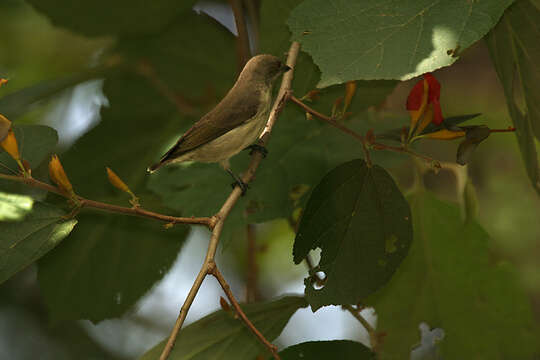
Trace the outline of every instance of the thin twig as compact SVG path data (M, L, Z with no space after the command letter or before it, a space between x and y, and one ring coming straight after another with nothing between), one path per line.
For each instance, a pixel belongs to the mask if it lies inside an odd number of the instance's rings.
M232 9L234 16L237 32L237 47L239 58L239 69L242 70L244 66L251 57L251 53L246 23L243 9L243 5L241 0L229 0L229 3Z
M354 317L358 320L365 329L369 336L371 348L375 351L377 350L379 343L379 336L376 330L369 323L360 313L361 310L356 308L349 304L345 305L342 305L342 308L346 310Z
M246 302L248 303L256 301L258 297L257 284L257 279L258 271L256 259L257 250L256 245L256 239L255 224L247 224L246 227L247 249L247 268L246 291Z
M369 165L371 161L366 143L366 138L360 134L339 123L331 117L322 114L313 109L294 96L290 96L290 100L312 115L326 122L336 128L358 140L362 143L364 153L366 157L366 161ZM432 158L415 152L404 147L396 147L376 142L372 142L369 146L375 150L384 150L402 153L406 153L416 157L418 157L430 163L434 161Z
M166 360L171 352L178 334L184 322L190 307L205 277L212 272L215 267L214 259L224 222L232 209L242 194L242 190L237 186L232 191L216 215L212 217L215 225L213 229L205 259L200 271L182 307L179 315L167 342L160 357L160 360ZM290 94L291 85L293 76L293 69L284 74L279 92L270 113L269 118L264 131L259 140L260 144L264 146L268 143L271 131L277 118L281 112L287 99ZM247 169L242 177L242 181L247 184L252 180L258 167L263 159L263 155L259 152L255 152ZM289 50L287 61L287 65L294 69L300 46L298 42L293 42ZM272 347L268 347L273 354L275 359L279 359Z
M76 198L79 202L81 207L91 208L103 211L141 217L154 219L162 221L166 223L176 224L180 223L187 224L193 224L204 225L212 229L214 224L213 218L209 217L178 217L166 215L146 210L139 207L124 207L92 200L78 196ZM32 187L41 189L61 196L70 199L70 195L51 185L33 178L29 178L17 175L0 174L0 179L10 180L22 183Z
M236 312L246 325L253 333L272 353L275 359L279 359L280 358L277 352L277 347L268 341L250 321L242 310L239 304L232 293L228 284L216 266L214 266L211 273L218 281L234 308Z

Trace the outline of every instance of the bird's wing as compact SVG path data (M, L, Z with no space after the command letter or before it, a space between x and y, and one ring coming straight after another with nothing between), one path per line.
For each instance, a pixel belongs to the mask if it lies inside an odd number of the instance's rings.
M261 104L259 90L254 90L248 98L252 101L233 100L227 96L212 110L193 125L161 159L160 163L179 156L211 141L233 129L255 116L259 109ZM252 100L257 98L257 102Z

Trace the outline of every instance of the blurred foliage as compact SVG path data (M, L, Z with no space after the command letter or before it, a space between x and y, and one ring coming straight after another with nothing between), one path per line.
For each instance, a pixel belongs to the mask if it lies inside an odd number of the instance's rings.
M0 77L11 80L0 91L0 112L13 120L23 158L30 162L34 177L47 181L44 162L58 142L55 130L39 125L25 126L20 123L43 123L74 86L90 79L104 79L103 91L110 105L101 109L99 124L85 132L60 157L76 192L85 197L129 207L126 196L108 184L104 166L111 166L141 200L143 207L174 215L211 216L230 191L228 176L215 165L195 164L165 169L149 179L144 171L190 125L219 101L236 78L235 37L212 18L190 11L193 1L180 3L171 1L112 3L56 0L28 1L13 0L0 2ZM446 336L439 345L445 355L467 358L472 353L515 358L528 357L539 349L535 331L540 317L540 270L537 264L540 200L528 184L514 135L491 135L471 156L469 167L470 182L477 188L479 220L463 223L458 208L427 195L414 195L412 203L415 232L409 255L385 288L365 299L378 310L379 330L387 332L382 354L404 357L421 338L417 330L420 320L445 330ZM339 107L346 88L339 84L312 92L317 85L335 84L358 77L366 78L366 69L342 65L357 62L358 46L384 43L384 71L389 70L387 78L411 76L460 60L435 74L442 84L441 102L445 116L483 112L470 123L506 128L510 122L504 107L505 94L533 186L538 166L533 132L537 127L535 94L537 73L536 44L538 1L517 0L487 39L502 89L483 47L468 47L493 27L509 2L457 2L455 7L433 2L393 2L385 6L412 6L410 27L399 23L400 17L372 18L373 13L357 14L367 3L286 0L277 2L264 0L260 5L260 50L283 58L292 38L287 22L305 45L296 66L293 90L298 98L310 93L305 103L326 114ZM135 311L137 302L169 271L189 231L182 226L166 230L147 220L83 210L71 235L38 262L39 294L31 267L1 285L1 317L22 319L15 332L35 331L47 336L38 350L55 358L92 357L113 358L73 320L84 318L97 322ZM257 259L260 266L259 287L264 298L276 297L291 282L301 283L301 276L285 273L292 263L291 250L293 233L282 219L294 224L320 180L341 163L363 157L359 143L289 104L280 116L270 141L269 152L246 196L239 201L225 225L223 240L228 245L222 261L233 261L237 278L245 278L245 224L259 223ZM34 198L33 211L17 222L0 222L3 280L51 250L67 233L57 226L76 222L62 218L71 209L62 198L0 180L1 194L28 194ZM389 80L357 80L356 93L341 123L362 133L372 128L376 133L408 125L404 104L410 84ZM179 342L188 341L201 357L230 346L255 356L262 348L233 315L220 310L183 329ZM247 305L248 316L274 339L304 300L298 297ZM373 161L390 172L402 190L414 182L415 164L400 154L372 152ZM302 343L283 351L283 359L310 353L369 352L355 342ZM425 185L446 200L463 201L456 173L443 170L439 175L424 175ZM415 150L442 160L455 161L456 145L421 140ZM466 26L458 39L435 48L429 31L421 31L439 25ZM395 34L388 29L356 36L362 19L380 20L379 25L363 22L369 29L398 24L396 35L383 41L376 37ZM370 261L378 259L368 247L351 246L346 255L360 254ZM231 161L236 172L244 169L250 157L243 152ZM1 196L0 209L11 209L6 216L21 215L18 207ZM367 197L358 207L369 214L379 201ZM16 236L27 249L13 257L11 247ZM2 151L0 162L15 170L17 165ZM418 51L403 46L411 37L418 39ZM372 276L359 265L351 278ZM343 197L351 194L362 190L357 183ZM521 285L532 299L533 314ZM471 210L471 186L465 206ZM432 6L417 17L421 5ZM380 230L389 223L369 225ZM175 347L182 359L184 346ZM38 222L37 231L26 233ZM5 329L0 338L10 338Z
M517 284L512 266L506 263L493 262L488 251L489 236L474 220L464 224L458 207L436 200L432 194L421 191L410 198L413 216L415 236L410 253L388 285L368 300L368 304L374 306L378 314L378 328L386 334L380 355L382 359L404 358L410 352L411 344L421 343L417 325L424 321L429 325L443 329L446 335L438 344L441 356L448 358L462 358L466 357L528 359L538 353L537 334L534 329L528 301ZM465 326L463 319L467 319Z

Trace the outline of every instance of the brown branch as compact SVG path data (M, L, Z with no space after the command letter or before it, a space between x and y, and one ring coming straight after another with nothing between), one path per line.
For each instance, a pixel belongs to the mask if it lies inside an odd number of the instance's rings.
M246 291L246 302L248 303L256 301L258 299L257 282L257 276L258 271L256 259L257 252L256 245L256 239L255 224L247 224L246 227L247 249L247 268Z
M210 217L178 217L166 215L146 210L139 207L124 207L120 206L96 201L77 196L76 200L79 202L81 207L90 208L115 213L154 219L168 223L176 224L180 223L187 224L204 225L212 229L214 225L214 219ZM10 175L4 174L0 174L0 179L3 179L23 183L29 186L57 194L71 200L71 196L60 190L59 188L33 178L29 178L21 176Z
M228 284L214 263L214 266L210 273L217 279L228 298L234 308L236 312L245 324L250 330L271 352L275 359L279 359L279 356L277 352L277 347L268 341L250 321L242 310L239 304L232 293Z
M380 336L375 329L369 323L360 313L361 310L358 308L356 308L349 304L345 305L342 305L342 308L346 310L354 317L358 320L365 329L368 334L370 340L370 344L373 351L377 351L380 341Z
M251 40L252 45L253 53L256 54L258 53L260 33L260 22L259 7L255 0L244 0L244 4L245 6L250 20L251 26L250 28L252 36L251 35L252 42Z
M251 56L251 53L249 40L246 22L245 20L242 1L240 0L229 0L229 3L232 9L234 16L237 32L237 49L239 57L239 70L241 71Z
M214 259L224 222L243 192L239 187L235 187L230 194L216 215L212 217L214 225L205 259L203 264L182 307L176 322L160 357L160 360L166 360L171 352L178 334L184 322L190 307L205 277L213 272L215 267ZM264 146L268 143L271 131L277 118L282 110L290 92L293 75L293 70L285 73L275 102L270 113L269 118L264 131L259 140L260 144ZM247 184L253 179L255 173L263 158L261 152L255 152L247 169L242 177L242 181ZM293 42L288 52L287 65L294 69L300 46L298 42ZM272 345L269 349L273 354L275 359L279 358ZM270 342L266 341L265 345Z
M341 124L331 117L325 115L314 110L297 98L293 96L290 96L290 100L302 108L302 109L316 117L326 122L332 126L351 136L361 142L366 159L366 163L370 164L371 160L369 154L366 143L366 138L360 134ZM431 163L435 161L433 158L417 153L404 147L396 147L376 142L372 142L369 146L375 150L384 150L402 153L406 153L424 160Z

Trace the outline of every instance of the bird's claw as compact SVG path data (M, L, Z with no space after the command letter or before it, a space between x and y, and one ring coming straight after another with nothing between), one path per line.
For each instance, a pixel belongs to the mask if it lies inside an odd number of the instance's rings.
M246 194L247 190L249 187L249 185L245 183L241 180L240 181L239 179L232 183L231 182L231 186L233 189L237 186L241 189L242 193L241 195L243 196Z
M264 146L257 144L253 144L243 149L246 150L250 149L249 155L253 155L255 151L256 152L260 152L262 154L263 158L266 158L268 151Z

